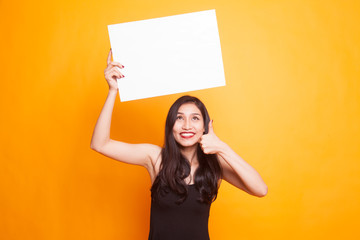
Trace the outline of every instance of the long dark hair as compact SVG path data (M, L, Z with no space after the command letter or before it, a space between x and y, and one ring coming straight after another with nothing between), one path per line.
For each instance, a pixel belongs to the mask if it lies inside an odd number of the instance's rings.
M151 195L154 200L158 198L160 194L164 194L169 188L180 196L177 203L182 203L187 197L187 185L184 180L185 178L189 176L191 168L189 160L184 157L181 153L179 144L176 141L173 134L173 127L175 123L180 106L186 103L194 103L200 111L203 117L204 121L205 134L208 134L208 125L210 118L205 106L198 98L186 95L181 97L174 102L169 111L166 119L165 130L165 142L161 153L162 161L160 166L160 170L151 188ZM197 150L197 156L199 165L196 171L194 180L196 189L200 192L200 199L197 199L204 203L210 203L216 199L218 191L218 185L221 178L221 168L216 155L214 154L205 154L198 143Z

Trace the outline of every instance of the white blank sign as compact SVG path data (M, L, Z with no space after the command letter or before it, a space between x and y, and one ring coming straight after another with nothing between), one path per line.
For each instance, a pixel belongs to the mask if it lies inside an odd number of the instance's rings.
M197 90L221 86L225 86L225 80L221 50L215 10L204 11L139 21L108 25L109 36L113 54L114 61L119 62L126 67L120 70L126 77L118 79L119 94L121 101L127 101L171 94Z

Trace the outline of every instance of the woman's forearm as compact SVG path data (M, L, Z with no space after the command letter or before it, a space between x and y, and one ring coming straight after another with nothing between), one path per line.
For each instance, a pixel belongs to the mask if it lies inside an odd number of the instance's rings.
M225 143L223 143L218 153L228 164L234 171L242 181L246 188L255 195L260 196L265 196L268 190L267 186L263 180L258 172L235 152Z
M91 148L97 151L108 141L110 140L110 130L112 114L115 101L117 94L117 90L114 89L110 89L106 100L98 119L94 129L91 141Z

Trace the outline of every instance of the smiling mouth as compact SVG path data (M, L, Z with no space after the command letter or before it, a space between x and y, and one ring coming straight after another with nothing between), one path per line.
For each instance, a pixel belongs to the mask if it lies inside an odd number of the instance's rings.
M183 138L190 138L194 136L196 134L193 132L184 132L180 133L180 136Z

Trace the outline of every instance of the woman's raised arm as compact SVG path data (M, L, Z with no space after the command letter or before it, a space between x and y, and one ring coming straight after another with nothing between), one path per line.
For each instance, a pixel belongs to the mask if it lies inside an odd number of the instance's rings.
M124 76L117 68L123 69L125 67L119 63L111 61L112 53L110 49L107 61L107 67L104 72L105 74L105 78L109 86L109 92L106 100L96 124L93 133L91 141L91 148L96 151L106 156L126 163L140 165L146 167L151 175L152 175L155 163L159 156L161 151L161 147L150 144L130 144L110 139L110 130L113 107L117 94L118 87L116 79L124 77Z

